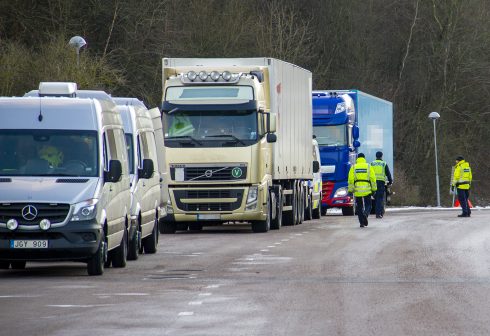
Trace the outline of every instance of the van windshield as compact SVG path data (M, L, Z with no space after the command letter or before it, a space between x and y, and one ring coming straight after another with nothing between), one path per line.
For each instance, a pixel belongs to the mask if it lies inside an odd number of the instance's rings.
M0 130L0 176L73 176L94 177L98 176L98 151L97 132L93 131L37 130Z

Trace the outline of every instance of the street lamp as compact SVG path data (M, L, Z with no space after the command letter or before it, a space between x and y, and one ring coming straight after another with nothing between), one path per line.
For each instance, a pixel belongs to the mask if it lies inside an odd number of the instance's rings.
M75 48L76 49L77 59L77 68L79 65L79 53L81 48L86 45L86 41L80 36L75 36L70 39L69 44L70 46Z
M440 117L439 113L435 112L431 112L428 117L430 119L433 121L434 137L435 154L436 174L436 178L437 198L437 206L441 208L440 197L439 179L438 166L437 145L436 130L436 120L440 118Z

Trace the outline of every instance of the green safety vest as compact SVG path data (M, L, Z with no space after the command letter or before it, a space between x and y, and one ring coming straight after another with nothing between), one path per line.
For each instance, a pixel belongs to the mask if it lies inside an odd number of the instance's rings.
M386 181L386 176L385 172L386 162L382 160L378 160L378 159L371 163L371 167L372 166L376 176L376 180L381 181Z
M187 116L180 115L176 115L169 130L169 136L175 136L192 135L195 129L194 127Z

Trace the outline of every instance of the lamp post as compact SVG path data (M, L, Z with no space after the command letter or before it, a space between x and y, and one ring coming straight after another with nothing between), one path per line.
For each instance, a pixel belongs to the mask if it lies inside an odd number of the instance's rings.
M439 113L435 112L431 112L428 117L430 119L433 121L434 139L435 156L436 174L436 179L437 199L437 207L441 207L440 198L439 178L438 165L437 147L436 128L436 120L440 118L440 117Z
M70 46L75 48L76 49L77 59L77 67L79 67L79 56L80 50L82 47L86 45L86 41L80 36L75 36L70 39L69 44Z

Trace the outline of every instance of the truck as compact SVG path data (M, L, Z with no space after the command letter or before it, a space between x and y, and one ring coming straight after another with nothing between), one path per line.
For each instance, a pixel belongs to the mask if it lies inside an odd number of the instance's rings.
M163 83L162 116L164 135L168 190L167 215L160 224L160 233L173 233L177 230L201 230L203 226L250 222L253 232L266 232L270 229L278 229L283 225L293 225L301 223L311 201L309 184L312 180L314 171L319 169L319 162L313 162L312 151L312 77L311 72L292 64L272 58L164 58L162 69Z
M316 90L312 92L313 112L313 131L320 148L322 183L322 211L325 215L328 208L340 208L343 215L354 215L354 203L352 195L348 193L348 173L351 167L355 162L358 153L364 153L368 162L375 160L375 154L378 150L383 152L383 159L388 165L393 170L393 103L357 90Z

